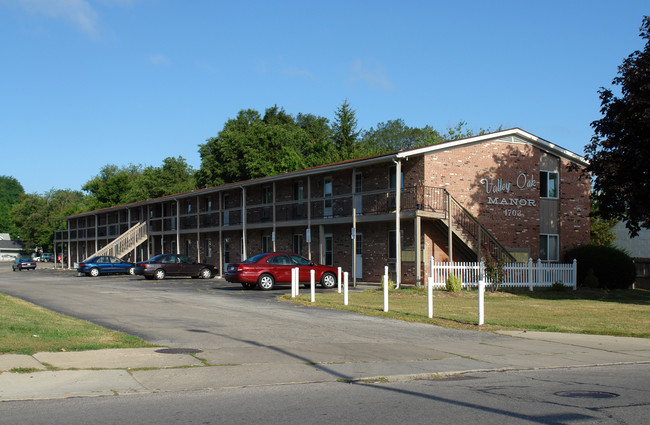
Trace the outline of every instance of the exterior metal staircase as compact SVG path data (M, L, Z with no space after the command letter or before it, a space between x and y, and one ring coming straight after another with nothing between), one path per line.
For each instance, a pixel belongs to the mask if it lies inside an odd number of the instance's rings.
M139 245L148 239L148 232L146 222L141 222L134 226L104 247L99 250L89 257L103 255L107 255L121 258L131 251L132 251Z
M464 208L452 195L447 192L450 205L449 211L452 217L452 231L466 246L474 251L479 259L487 252L494 258L502 258L508 261L516 262L516 260L502 244L479 222L477 218Z

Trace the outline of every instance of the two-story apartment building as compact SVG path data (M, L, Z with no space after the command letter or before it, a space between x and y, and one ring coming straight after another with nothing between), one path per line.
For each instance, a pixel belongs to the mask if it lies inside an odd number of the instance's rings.
M81 261L110 244L117 256L140 260L164 252L179 252L216 265L222 273L227 263L240 261L259 252L288 251L301 254L317 262L341 267L350 272L352 281L379 281L386 265L399 283L420 283L426 276L431 255L438 261L474 261L487 252L523 261L529 258L558 262L570 247L589 242L590 180L582 171L587 164L583 157L516 128L498 132L380 156L347 161L268 177L245 181L79 214L61 219L66 229L56 232L57 247L68 252L69 263Z

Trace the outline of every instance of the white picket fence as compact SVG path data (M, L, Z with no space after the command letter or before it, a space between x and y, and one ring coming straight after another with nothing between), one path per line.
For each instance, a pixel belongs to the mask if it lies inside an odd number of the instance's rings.
M552 286L555 282L560 282L564 285L576 289L577 287L577 263L574 259L572 264L544 263L539 260L535 262L530 258L527 263L508 263L504 264L505 277L501 287L510 288L529 288L532 292L533 288L543 288ZM460 277L463 288L472 287L478 287L480 275L485 277L487 286L493 284L485 274L485 266L483 262L434 262L432 257L430 263L433 288L444 288L450 273Z

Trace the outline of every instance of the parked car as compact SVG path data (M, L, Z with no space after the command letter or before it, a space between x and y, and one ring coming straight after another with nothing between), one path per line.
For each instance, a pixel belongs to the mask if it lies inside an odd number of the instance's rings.
M28 270L32 269L32 270L36 268L36 263L32 258L28 257L18 257L14 262L12 265L12 269L14 272L17 271L22 271L23 269Z
M62 253L59 253L57 256L57 263L63 263L67 261L67 255Z
M79 273L83 273L89 276L95 277L101 274L134 274L134 270L135 264L113 256L94 256L78 264L77 271Z
M52 253L43 253L40 258L40 261L43 262L53 262L54 260L54 254Z
M200 277L204 279L209 279L216 275L218 270L215 266L198 262L190 257L176 254L161 254L143 262L136 263L134 270L135 275L142 275L148 279L163 279L167 276L190 276L194 278Z
M317 264L297 254L277 252L278 253L264 253L253 256L240 263L229 264L226 270L225 277L227 281L239 283L246 289L257 287L263 290L270 290L277 284L291 284L291 269L298 267L299 271L299 280L302 284L311 282L310 270L315 270L315 281L325 288L333 288L337 283L337 268Z

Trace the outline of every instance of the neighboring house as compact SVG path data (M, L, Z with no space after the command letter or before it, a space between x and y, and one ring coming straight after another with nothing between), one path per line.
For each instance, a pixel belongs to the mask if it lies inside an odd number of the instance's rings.
M642 229L637 237L631 238L628 231L623 222L619 222L614 226L613 230L616 237L614 244L617 247L626 251L634 260L636 268L636 278L634 287L638 289L650 289L650 229Z
M516 128L425 147L337 163L93 211L58 219L66 229L55 233L55 249L64 249L69 263L81 261L101 249L120 257L128 256L136 261L164 252L182 253L216 265L222 273L225 264L240 261L259 252L286 251L298 253L323 264L339 266L350 273L350 281L379 281L386 265L397 283L422 283L428 273L430 256L439 261L475 261L487 252L524 262L529 258L552 262L561 261L565 252L572 247L589 242L590 181L581 170L588 164L578 155L520 129Z
M0 233L0 261L12 261L16 259L24 248L23 242L15 241L11 240L9 233Z

